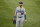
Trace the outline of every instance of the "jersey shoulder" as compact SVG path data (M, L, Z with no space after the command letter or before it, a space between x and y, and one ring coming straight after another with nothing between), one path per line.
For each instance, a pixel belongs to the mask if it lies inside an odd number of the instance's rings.
M25 8L23 6L22 8L25 10Z
M15 8L18 9L20 7Z

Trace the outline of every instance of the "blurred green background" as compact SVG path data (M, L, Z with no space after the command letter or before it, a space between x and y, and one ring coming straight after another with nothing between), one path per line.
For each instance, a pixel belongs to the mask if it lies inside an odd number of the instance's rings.
M15 26L12 22L13 17L15 13L15 10L18 5L18 2L22 0L0 0L0 27L15 27ZM24 23L24 27L40 27L40 0L23 0L24 5L22 6L25 7L27 15L27 23Z

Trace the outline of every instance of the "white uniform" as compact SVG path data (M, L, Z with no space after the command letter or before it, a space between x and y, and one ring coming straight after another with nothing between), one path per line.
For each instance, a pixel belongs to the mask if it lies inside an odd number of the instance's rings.
M19 27L19 23L21 27L23 27L24 18L24 14L26 14L25 8L21 7L23 8L17 7L16 10L17 18L16 23L16 27Z

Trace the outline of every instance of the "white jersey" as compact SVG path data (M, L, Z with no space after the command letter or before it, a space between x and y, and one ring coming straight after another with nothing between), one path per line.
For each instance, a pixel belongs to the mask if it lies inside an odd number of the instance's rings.
M16 8L17 20L18 20L20 16L24 21L24 14L26 14L25 8L21 7L23 8L18 7Z

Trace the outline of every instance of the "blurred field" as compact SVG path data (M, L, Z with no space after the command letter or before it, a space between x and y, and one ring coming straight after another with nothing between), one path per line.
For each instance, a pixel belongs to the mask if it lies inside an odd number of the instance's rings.
M15 11L15 10L18 5L18 1L16 0L0 0L0 27L15 27L15 25L13 25L12 21ZM24 27L40 27L40 0L23 0L24 5L22 6L25 7L27 15L27 23L24 23Z

